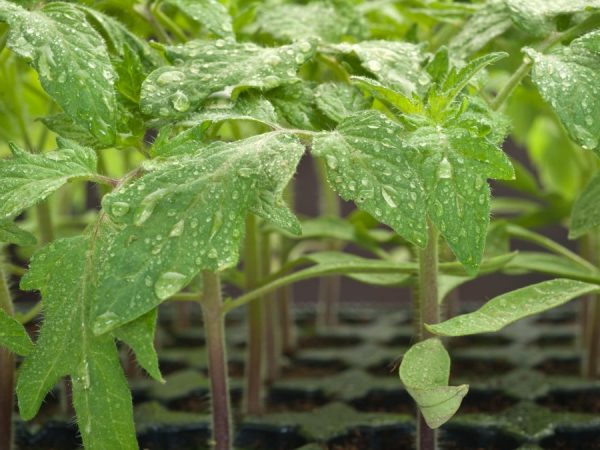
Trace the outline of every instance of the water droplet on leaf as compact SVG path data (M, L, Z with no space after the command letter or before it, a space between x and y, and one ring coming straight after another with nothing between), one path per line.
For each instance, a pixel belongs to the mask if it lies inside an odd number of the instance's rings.
M154 290L155 294L160 300L164 300L170 297L176 293L180 290L186 285L187 281L187 277L179 272L166 272L160 276L154 285Z

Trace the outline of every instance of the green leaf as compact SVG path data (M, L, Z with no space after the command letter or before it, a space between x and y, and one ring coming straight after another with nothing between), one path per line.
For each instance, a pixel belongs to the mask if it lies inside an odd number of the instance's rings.
M95 336L92 331L90 312L93 299L98 254L95 242L88 236L79 236L74 238L57 240L45 247L32 258L29 272L22 278L21 287L26 290L37 289L42 293L44 312L44 321L34 349L25 359L20 370L17 386L20 412L23 418L27 420L35 416L47 393L62 376L70 376L73 388L73 402L78 419L78 426L86 449L137 449L130 392L120 364L119 353L112 335ZM134 323L125 326L135 328L128 331L124 329L119 333L124 337L136 335L132 348L140 349L139 341L143 339L151 346L154 328ZM155 360L148 368L151 373L156 365Z
M504 0L489 0L483 7L470 17L468 21L461 27L460 32L451 39L448 45L450 51L453 56L459 59L464 59L484 48L489 43L504 33L512 26L512 22L509 11Z
M387 269L396 264L392 262L360 257L352 254L334 251L325 251L305 255L303 259L315 262L317 265L310 268L316 270L332 269L341 265L349 268L347 273L342 275L365 284L383 286L399 286L405 284L412 279L412 275L401 271L402 264L397 264L398 269L398 273L352 273L350 267L353 263L363 268L371 266L374 269L380 268ZM404 268L412 266L408 263Z
M527 148L529 155L536 167L541 182L546 193L560 195L569 202L573 202L577 194L581 192L586 178L583 167L587 165L582 161L584 157L579 148L571 142L556 121L549 117L541 116L534 120L527 137Z
M555 28L553 22L558 16L567 15L571 15L587 11L595 11L600 9L600 0L595 0L505 0L512 16L514 23L521 29L536 36L540 36L548 34Z
M506 58L509 54L502 52L494 52L476 58L468 62L465 66L458 70L452 69L450 73L444 81L443 89L445 92L445 100L449 103L458 96L458 95L469 83L475 76L488 66L502 59Z
M187 126L195 126L199 127L203 130L207 129L211 124L218 123L230 120L241 121L247 121L259 123L271 128L277 128L279 119L272 103L268 100L262 97L253 95L243 95L237 98L235 102L227 101L218 101L213 104L209 104L197 113L192 114L178 123L178 125ZM168 152L169 155L176 153ZM165 155L168 153L160 153Z
M468 391L468 385L448 386L450 371L450 356L439 339L431 338L414 345L407 351L402 360L399 371L400 378L408 392L417 404L428 426L434 429L438 428L445 423L455 414Z
M299 38L318 38L325 42L338 42L346 36L360 37L362 33L357 12L351 5L345 6L342 2L322 1L313 1L306 4L277 4L273 2L267 2L259 7L256 14L256 18L253 24L247 28L247 32L267 34L280 41L293 41Z
M202 269L217 271L236 265L247 213L252 212L288 231L299 234L300 224L287 207L281 197L283 190L293 175L304 148L296 138L279 132L273 132L230 143L218 142L205 146L199 143L195 152L156 162L149 173L103 198L103 207L118 230L114 238L102 245L104 258L100 264L98 299L93 310L96 319L95 330L99 334L142 315L183 288Z
M600 283L600 273L596 271L587 270L564 257L548 253L534 252L520 252L508 263L504 269L509 274L515 273L532 272L542 273L556 277L570 278L571 279Z
M363 67L375 76L375 78L385 86L389 87L406 95L411 95L416 92L422 91L430 82L428 73L420 68L425 58L420 46L406 42L388 41L376 41L364 41L354 44L341 44L330 47L335 51L345 54L355 54L360 60Z
M527 49L527 54L533 61L532 81L536 84L545 100L549 102L557 114L572 139L585 149L594 150L599 153L598 147L600 142L600 31L595 31L572 41L569 46L557 49L547 54L543 54L531 49Z
M596 174L589 183L574 204L571 217L571 221L569 233L569 238L574 239L579 238L591 230L600 225L600 174Z
M424 188L427 193L427 210L429 217L444 237L457 258L466 267L468 274L474 274L482 258L485 246L485 240L489 222L490 200L490 193L486 178L510 179L515 176L510 161L500 148L485 138L464 128L433 128L425 127L417 130L410 136L409 145L423 153L421 173Z
M0 220L0 243L11 243L23 246L35 245L37 241L35 237L30 233L20 228L11 220Z
M94 148L102 146L86 128L80 124L72 120L70 116L64 113L57 113L39 119L44 123L45 126L58 135L62 137L76 142L87 147Z
M284 119L292 126L301 129L306 129L310 130L322 128L324 119L316 107L315 100L314 83L304 82L300 82L281 86L270 91L266 94L269 100L274 106L278 115Z
M313 154L326 159L328 180L344 199L355 201L358 206L392 228L401 236L412 243L421 246L426 243L426 215L430 218L443 235L459 260L472 274L477 268L483 255L486 234L489 222L490 196L486 178L511 178L514 174L509 160L499 148L485 138L466 129L455 127L423 127L411 133L404 132L401 126L375 111L366 111L345 119L334 132L321 134L313 142Z
M426 241L426 224L424 211L419 207L426 202L426 193L419 178L417 162L418 154L415 150L404 146L400 138L402 131L400 125L388 119L377 111L364 111L351 116L343 120L334 132L321 134L314 139L312 151L314 155L325 159L327 166L327 177L330 183L343 199L355 201L359 208L368 212L384 223L390 226L402 237L418 245L424 245Z
M148 43L129 30L126 26L114 18L107 15L95 9L82 5L77 5L78 8L87 14L92 22L97 25L106 41L109 52L123 60L129 55L134 55L144 69L148 70L153 69L160 65L162 61L157 51L152 48Z
M259 123L271 128L279 128L277 114L272 104L264 98L255 96L241 96L234 102L219 102L207 106L200 111L189 116L176 124L191 128L172 138L170 137L171 127L162 127L154 143L151 151L153 156L173 156L193 153L198 149L198 144L204 137L204 132L213 124L231 120L238 121L247 121Z
M231 41L218 40L216 41L191 41L186 44L165 48L166 55L171 62L177 62L177 65L162 67L151 73L142 86L141 99L141 106L144 113L161 118L177 118L197 110L212 93L235 98L242 89L253 88L265 90L300 81L297 75L298 68L314 55L314 45L305 40L286 46L271 48L263 48L251 43L238 43Z
M28 334L23 325L7 314L4 310L0 308L0 346L4 346L14 353L23 356L29 354L33 348L33 344Z
M401 93L386 87L375 80L369 78L356 76L351 77L351 81L371 94L375 98L387 105L389 105L398 110L398 112L406 114L421 114L423 111L423 104L418 98L410 98Z
M181 10L186 15L203 26L209 31L217 36L226 37L233 37L233 30L232 19L224 5L217 0L163 0L165 4L174 6Z
M440 274L438 277L438 304L442 305L447 295L455 289L461 285L473 279L473 277L458 276L452 275L448 275Z
M337 122L339 122L358 111L368 109L371 102L354 86L343 83L335 83L332 82L320 84L317 88L315 93L316 103L317 107L329 118Z
M14 52L32 62L38 72L41 84L48 93L76 123L88 130L106 147L114 142L116 133L116 100L114 86L116 75L111 63L102 37L88 24L84 13L74 5L60 2L48 3L38 10L28 11L10 2L0 0L0 20L7 22L10 26L8 45Z
M482 307L475 312L455 317L439 324L429 324L425 326L432 333L443 336L460 336L498 331L516 321L529 316L554 308L581 296L600 290L600 286L573 280L563 279L556 279L528 286L497 297L489 301Z
M0 160L0 219L14 216L44 199L69 181L78 178L91 178L95 176L97 159L94 151L79 145L74 142L59 138L57 141L59 146L58 150L43 154L33 154L20 149L15 145L11 143L12 158Z

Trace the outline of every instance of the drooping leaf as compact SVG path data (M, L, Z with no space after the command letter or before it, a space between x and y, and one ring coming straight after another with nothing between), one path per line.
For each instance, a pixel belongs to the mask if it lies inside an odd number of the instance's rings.
M499 148L484 137L460 127L423 127L407 134L399 125L373 110L346 118L334 132L323 134L315 139L312 150L315 155L325 158L328 169L328 180L344 199L356 201L357 205L394 229L398 234L412 243L421 246L426 242L426 215L430 218L443 235L461 263L471 272L475 271L482 258L489 219L489 188L485 178L510 178L514 175L509 160Z
M94 240L87 235L73 238L57 240L42 249L32 258L29 272L22 278L21 285L25 290L36 289L41 290L44 312L44 322L33 350L25 359L21 367L17 385L20 412L24 419L31 419L37 412L47 393L62 376L70 376L73 388L73 402L78 419L79 429L86 449L137 449L130 392L120 364L119 354L112 335L95 336L92 331L91 312L95 284L97 251ZM131 347L138 349L142 347L139 342L144 339L149 346L153 341L153 328L133 321L118 333L125 338L136 335ZM139 361L152 373L157 366L156 359L151 361L146 358ZM148 320L141 317L137 322ZM134 329L127 331L128 326Z
M571 219L569 234L570 239L575 239L582 236L599 225L600 225L600 174L596 174L589 183L574 204Z
M512 22L508 8L503 0L489 0L483 7L470 17L468 21L462 26L460 32L451 39L448 45L450 51L453 56L460 59L465 59L483 48L489 43L505 32L512 26Z
M361 110L369 109L370 101L354 86L343 83L335 83L331 82L320 84L317 88L315 94L315 99L317 107L328 117L336 122L340 122L345 118Z
M48 196L69 181L78 178L87 179L95 177L97 159L94 151L88 148L80 146L74 142L59 138L57 141L59 146L58 150L43 154L33 154L20 149L15 145L10 145L14 157L0 160L0 218L8 218L16 215L27 208L34 205Z
M165 4L174 6L181 10L184 14L203 26L209 31L217 36L226 37L233 37L233 30L232 19L224 5L217 0L164 0Z
M312 1L305 4L298 4L266 2L258 8L255 21L247 28L248 32L267 34L280 41L292 42L300 37L305 38L318 38L325 42L339 42L343 37L353 35L359 38L362 33L356 9L349 5L345 6L342 2L320 1Z
M582 36L571 42L569 46L559 48L547 54L543 54L530 49L526 52L534 62L532 74L532 79L539 89L545 100L549 102L557 114L572 139L585 149L594 150L598 153L598 147L600 143L600 31L595 31Z
M304 148L296 138L279 132L273 132L230 143L218 142L208 146L199 143L196 151L158 162L150 173L104 197L103 206L119 229L114 239L105 244L99 279L99 292L102 298L96 302L94 313L96 318L95 331L101 333L140 316L180 290L202 269L217 271L234 265L237 261L246 215L253 212L280 227L296 234L300 232L300 224L285 205L281 197L283 190L293 175Z
M449 386L450 364L450 356L439 339L431 338L414 345L407 351L402 360L399 371L400 378L408 392L417 404L428 426L433 429L438 428L445 423L455 414L468 391L468 385Z
M235 98L241 89L252 88L267 90L285 84L298 82L297 69L314 55L314 45L307 41L302 41L286 46L271 48L263 48L251 43L237 43L232 41L218 40L216 41L191 41L185 44L166 48L166 56L171 62L184 61L171 66L161 67L150 74L142 86L141 101L142 110L147 114L162 118L174 118L183 116L198 109L210 95L218 93Z
M595 11L600 9L600 1L595 0L504 0L510 11L514 22L521 29L531 34L538 36L544 35L549 33L554 29L554 25L553 21L559 16L564 15L570 15L587 11Z
M13 353L23 356L29 354L33 348L33 344L28 334L23 325L7 314L4 310L0 308L0 346L6 347Z
M564 279L556 279L535 284L504 294L489 301L482 307L475 312L455 317L439 324L428 324L427 329L432 333L443 336L460 336L498 331L516 321L561 305L578 297L600 290L600 286L579 281Z
M31 245L35 245L37 241L36 240L35 236L19 227L11 220L0 220L0 243L11 243L24 246Z
M374 75L377 80L383 84L407 95L421 91L429 84L430 80L426 71L422 70L421 65L425 58L421 48L417 45L405 42L389 41L363 41L355 44L341 44L332 46L332 49L343 54L355 54L360 60L363 67Z
M116 131L116 100L114 85L116 77L103 39L86 20L85 14L72 4L60 2L52 2L45 5L40 10L28 11L11 2L0 0L0 20L8 23L10 27L8 45L16 54L32 62L38 73L42 86L72 120L87 130L100 142L107 146L114 142Z

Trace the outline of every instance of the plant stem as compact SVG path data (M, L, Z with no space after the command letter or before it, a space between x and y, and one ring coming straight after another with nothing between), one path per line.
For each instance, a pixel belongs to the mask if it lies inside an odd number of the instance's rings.
M14 405L14 393L15 361L14 356L6 347L0 347L0 449L5 450L12 450L13 444L12 417ZM4 310L8 315L13 316L14 312L11 295L8 286L6 277L2 265L1 255L0 258L0 308Z
M596 293L583 301L588 301L588 312L589 322L587 328L586 344L583 370L585 378L594 379L598 377L600 369L600 298Z
M440 316L438 297L438 233L430 222L428 225L428 242L426 248L418 250L419 267L418 284L419 312L419 322L417 331L419 340L424 340L432 336L425 328L423 324L434 324L439 322ZM417 446L418 450L437 450L437 432L427 426L421 414L418 412L418 419Z
M260 415L263 410L263 400L262 396L264 375L264 360L263 356L264 338L264 302L260 300L251 303L248 308L248 345L245 369L245 383L243 407L244 412L249 415ZM252 290L257 286L260 274L259 238L255 215L249 214L246 221L246 230L244 268L246 279L246 290ZM224 313L228 312L228 308L224 307Z
M339 277L328 277L321 280L319 284L317 314L317 325L322 328L330 328L335 327L338 323L338 313L341 281ZM315 160L319 184L319 192L320 210L321 216L339 217L341 213L340 203L339 198L328 185L326 172L325 162L321 159ZM332 239L328 239L325 244L327 250L334 251L340 249L340 243Z
M597 294L591 294L582 298L581 319L581 329L583 356L581 369L583 376L590 379L594 379L599 375L600 365L600 296ZM590 233L582 238L581 243L580 252L584 258L593 263L598 263L598 258L597 254L598 248L597 236Z
M187 41L187 37L178 25L165 14L162 11L160 2L155 2L152 7L151 10L157 20L165 26L174 34L175 34L180 41L183 42Z
M282 352L288 354L292 354L296 348L296 333L293 312L293 287L288 285L278 290L275 295L278 297L275 300L277 303ZM290 254L295 242L280 234L278 236L280 248L278 270L289 260ZM293 211L295 210L295 181L291 180L286 189L286 197L289 208Z
M600 26L600 15L593 15L588 18L579 24L561 33L554 33L536 47L536 51L545 52L556 44L560 42L571 40L599 26ZM534 62L529 58L525 57L521 65L497 95L491 103L492 110L499 110L521 82L529 73Z
M261 301L264 303L265 319L265 346L266 368L266 379L268 383L273 383L279 378L280 370L280 336L276 324L276 303L275 292L264 295ZM261 237L261 279L270 274L272 265L272 256L273 247L271 243L271 235L265 232Z
M40 242L42 245L46 244L50 242L54 239L54 235L52 218L48 202L47 200L36 205L36 213L38 229L40 237Z
M232 433L232 425L228 378L227 356L226 351L224 314L222 312L221 288L219 274L207 271L203 271L203 295L201 305L208 352L208 367L211 385L212 423L213 449L218 450L230 450L232 445L231 439Z

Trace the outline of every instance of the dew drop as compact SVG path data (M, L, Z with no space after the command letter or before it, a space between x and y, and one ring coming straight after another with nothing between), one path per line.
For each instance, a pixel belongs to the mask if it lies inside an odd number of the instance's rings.
M396 208L398 206L397 205L389 191L387 190L391 188L382 187L381 192L383 198L387 205L392 208Z
M310 43L307 41L302 41L304 42L300 42L298 46L301 51L306 53L310 51L312 47Z
M176 111L183 112L187 111L190 107L190 102L186 94L178 90L171 98L171 102L173 107Z
M150 218L153 213L157 203L167 194L167 189L160 189L145 197L141 202L135 213L134 221L135 225L140 226Z
M164 300L170 297L176 293L180 290L186 285L187 281L187 277L179 272L166 272L160 276L154 285L154 290L155 294L160 300Z
M185 223L184 220L181 220L175 224L171 230L169 236L172 237L177 237L181 236L184 230Z
M128 213L130 209L130 205L128 203L124 202L116 202L111 205L111 211L113 216L117 217L121 217Z
M382 66L380 62L376 60L369 60L367 63L367 67L370 71L375 72L377 72L381 70L382 68Z
M181 71L173 70L165 72L158 76L157 81L158 84L163 86L167 84L176 82L180 82L184 80L185 76Z
M327 155L326 158L327 165L331 170L335 170L338 166L338 162L336 157L332 155Z
M437 174L438 178L443 179L448 179L452 177L452 167L450 163L447 158L445 156L439 164Z

